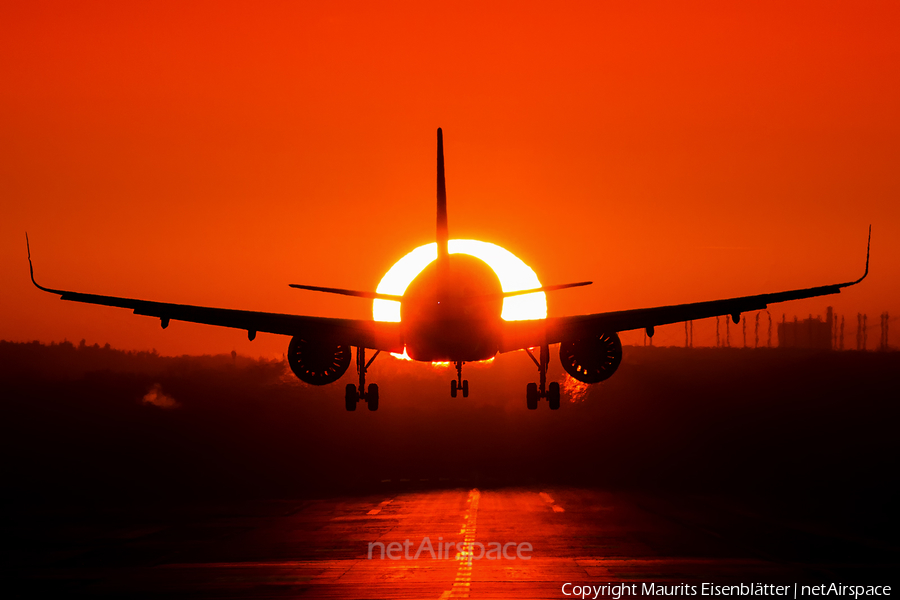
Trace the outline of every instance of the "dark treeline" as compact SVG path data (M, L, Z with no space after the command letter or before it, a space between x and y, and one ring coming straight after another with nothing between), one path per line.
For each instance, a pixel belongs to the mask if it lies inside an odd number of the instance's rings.
M105 371L157 374L179 369L204 367L211 368L240 365L247 366L259 362L242 356L218 355L162 357L155 351L128 352L114 349L108 344L102 347L98 344L87 345L84 339L76 345L68 341L46 345L37 341L26 343L17 343L0 340L0 362L3 375L35 376L43 378L73 378L90 372Z
M187 499L192 497L310 495L378 489L382 480L429 480L429 485L522 485L567 483L587 486L661 488L686 492L781 496L800 502L820 498L889 502L897 467L897 353L828 352L772 350L651 348L627 347L620 371L606 383L588 388L583 398L550 412L544 402L535 413L525 409L524 386L538 375L530 360L520 353L500 357L490 365L466 365L473 394L467 399L448 397L453 370L378 357L369 376L381 386L381 410L345 412L342 387L355 377L352 367L339 383L320 388L300 384L282 362L220 356L162 357L152 353L128 353L96 346L0 343L0 380L3 408L4 498L12 502ZM564 379L556 359L550 377Z

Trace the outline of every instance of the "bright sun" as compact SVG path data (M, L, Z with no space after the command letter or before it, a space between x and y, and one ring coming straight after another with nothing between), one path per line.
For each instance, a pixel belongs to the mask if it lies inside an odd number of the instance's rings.
M541 283L532 269L510 252L496 245L482 241L457 239L449 241L448 249L451 254L460 253L470 255L480 259L490 266L499 279L503 291L507 292L541 287ZM437 246L435 242L417 248L395 263L382 279L377 288L378 293L402 295L413 280L425 267L437 258ZM544 319L547 315L546 296L543 292L504 298L501 315L504 320ZM400 302L387 300L373 300L373 316L375 321L400 322Z

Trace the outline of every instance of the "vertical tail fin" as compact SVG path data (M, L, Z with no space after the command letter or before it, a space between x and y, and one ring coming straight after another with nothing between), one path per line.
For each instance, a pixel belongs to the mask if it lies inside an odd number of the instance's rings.
M437 254L439 263L445 262L448 255L448 238L449 240L446 194L444 163L442 130L438 127L437 134L438 149L437 152L437 209L436 230Z

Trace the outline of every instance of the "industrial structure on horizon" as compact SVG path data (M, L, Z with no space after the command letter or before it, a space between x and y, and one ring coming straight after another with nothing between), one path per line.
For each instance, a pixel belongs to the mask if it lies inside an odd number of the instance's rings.
M855 329L845 316L836 314L833 308L828 306L824 317L810 315L802 320L795 316L790 321L784 313L780 323L775 322L769 310L757 311L753 317L746 315L741 319L737 347L750 348L793 348L831 350L869 350L890 351L889 326L891 318L888 312L880 314L880 340L870 347L868 340L868 316L858 312ZM714 346L718 348L733 348L732 324L728 317L716 317L715 322L715 337ZM693 321L685 321L684 326L684 348L694 348ZM653 346L653 341L644 333L643 346ZM845 346L845 332L847 336L856 336L855 345L850 340Z
M833 309L829 306L824 320L819 316L815 317L811 316L801 321L795 316L793 322L786 322L784 315L777 328L778 342L779 348L811 348L828 350L840 348L843 343L836 343L837 331ZM843 332L841 331L839 342L843 342Z

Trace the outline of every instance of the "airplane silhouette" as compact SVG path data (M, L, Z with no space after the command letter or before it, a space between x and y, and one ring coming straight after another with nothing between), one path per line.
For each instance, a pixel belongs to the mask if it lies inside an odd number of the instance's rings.
M401 322L329 318L183 305L44 288L35 281L27 234L26 239L32 283L43 291L58 294L64 300L132 309L135 314L159 318L164 329L172 319L247 330L250 341L260 332L291 336L287 356L292 371L304 382L316 385L332 384L346 372L351 362L351 348L355 347L358 384L346 384L345 408L352 412L363 399L370 410L378 410L379 386L365 383L366 371L380 352L407 353L412 360L454 362L458 377L451 382L451 396L469 396L468 381L461 378L464 362L483 360L514 350L524 349L539 368L539 383L526 384L526 406L533 411L544 397L553 411L560 407L560 386L556 381L547 385L546 374L550 359L549 345L559 344L559 360L569 376L588 384L601 382L613 375L622 360L622 348L618 332L643 329L652 338L655 327L678 322L727 315L737 324L742 313L766 308L768 304L838 293L841 289L861 282L868 274L871 225L869 229L865 274L856 281L809 288L704 302L536 320L504 321L501 316L503 298L588 285L591 281L557 285L503 293L497 275L481 260L465 254L450 254L442 131L437 129L437 258L418 274L401 296L318 286L291 284L294 288L372 299L400 301ZM538 359L531 353L531 348L540 348ZM367 362L366 349L376 352Z

